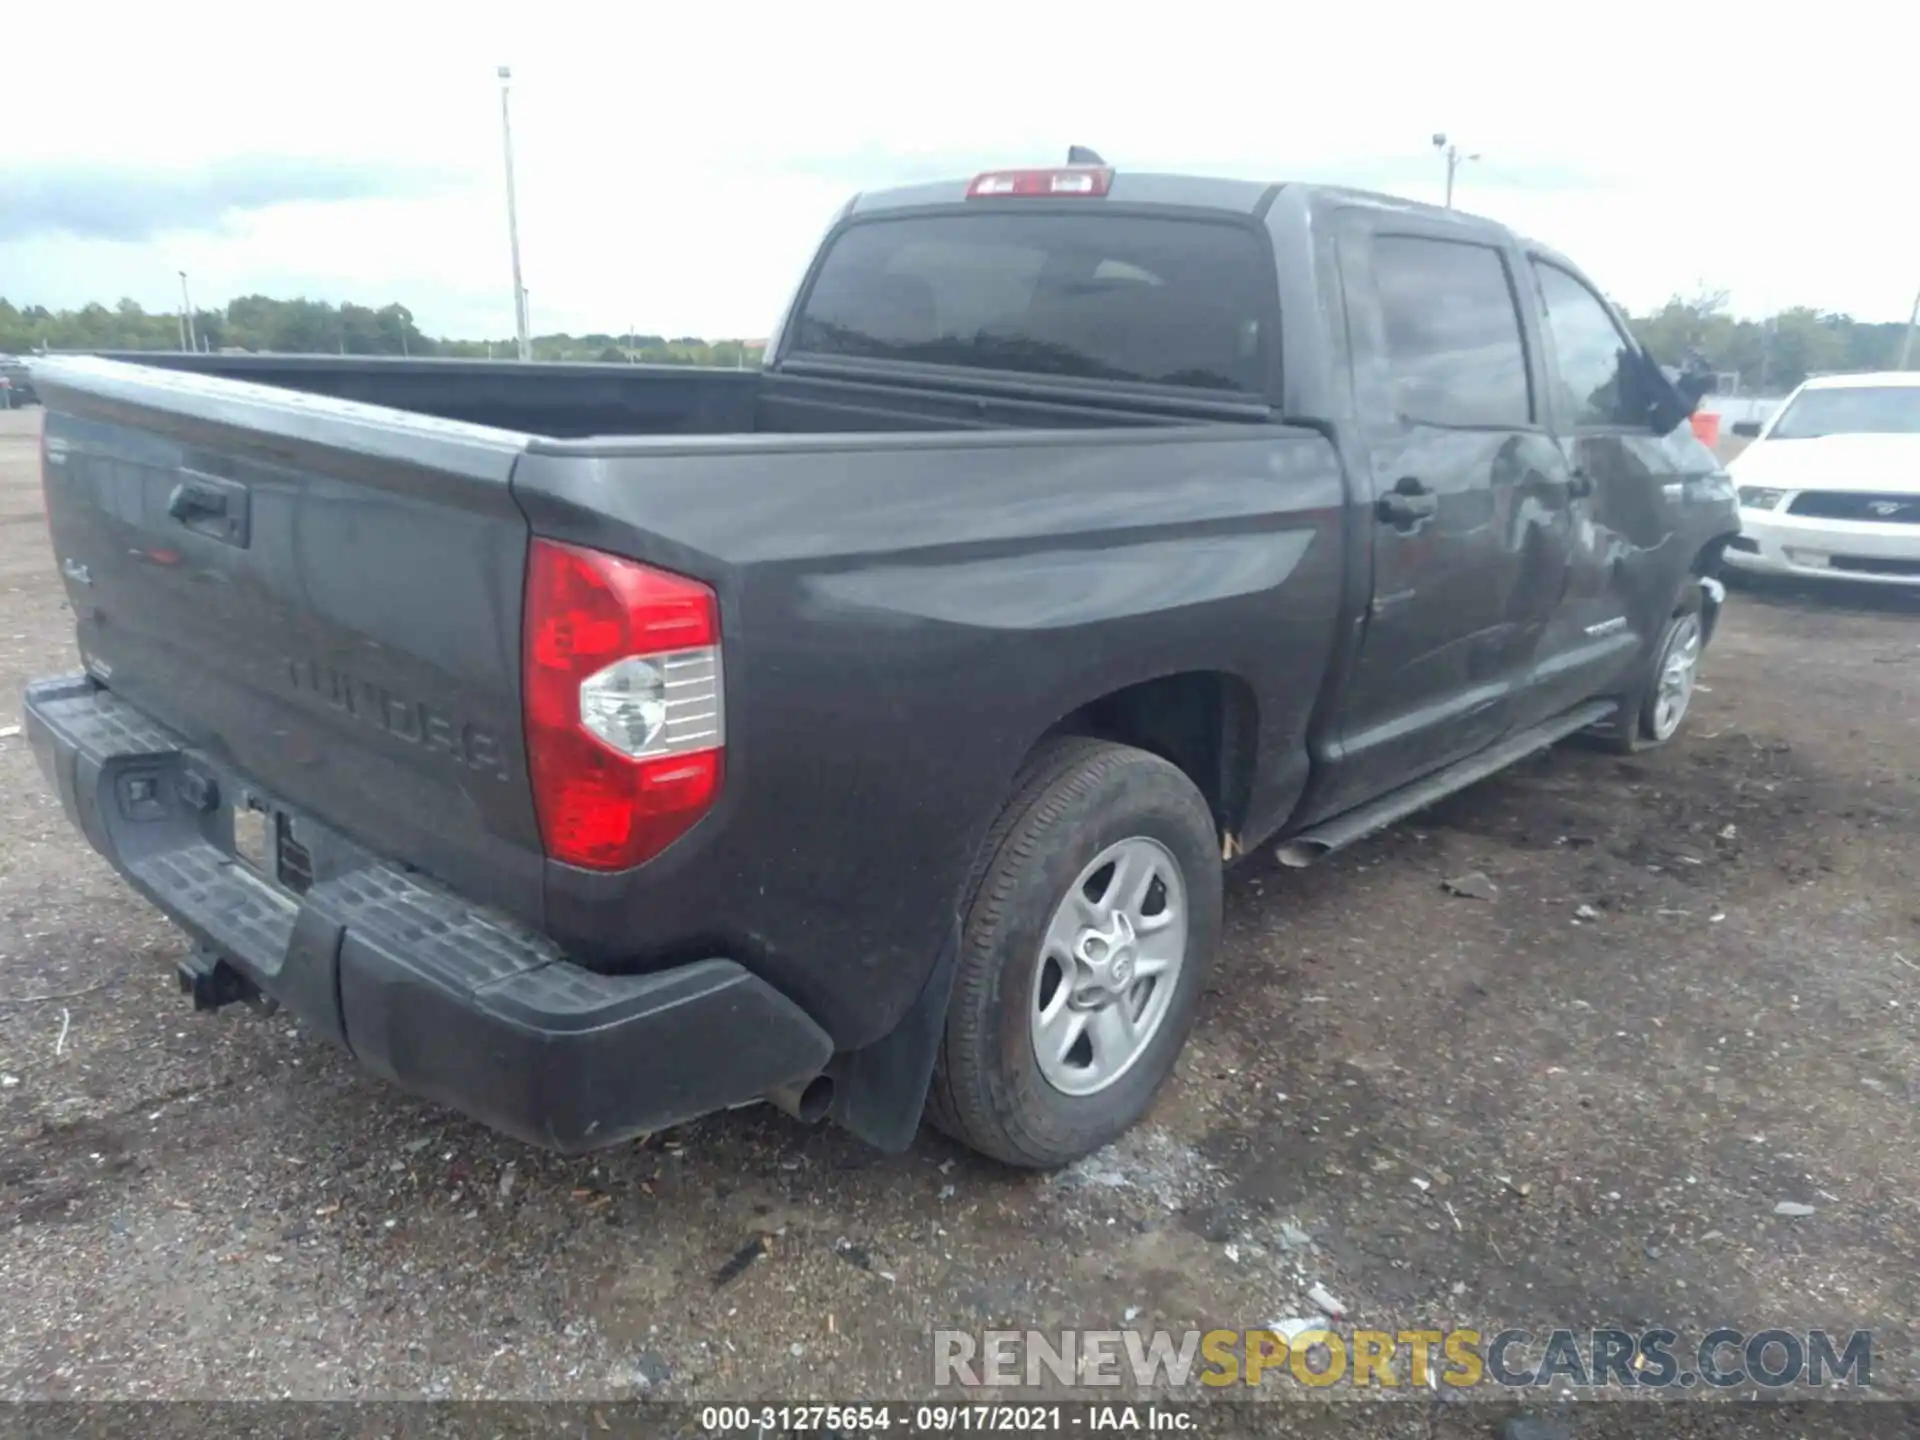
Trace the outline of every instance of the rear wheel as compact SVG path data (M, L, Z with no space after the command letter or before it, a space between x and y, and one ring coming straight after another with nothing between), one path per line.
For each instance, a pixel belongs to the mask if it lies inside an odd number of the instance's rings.
M988 841L986 859L967 914L955 986L933 1082L928 1114L936 1125L979 1151L1011 1164L1039 1168L1067 1164L1117 1137L1138 1120L1168 1077L1188 1036L1219 936L1222 869L1213 817L1202 795L1178 768L1135 748L1076 738L1049 743L1031 760Z

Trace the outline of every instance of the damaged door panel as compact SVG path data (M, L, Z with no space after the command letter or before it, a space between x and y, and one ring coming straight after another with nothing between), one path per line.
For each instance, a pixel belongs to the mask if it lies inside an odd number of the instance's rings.
M1571 550L1566 598L1550 625L1533 681L1536 713L1549 713L1615 684L1653 643L1682 595L1691 555L1681 555L1684 486L1713 475L1718 463L1685 424L1664 435L1653 434L1641 404L1634 369L1646 363L1620 322L1578 271L1559 258L1530 253L1527 264L1543 315L1549 420L1575 481L1569 500Z

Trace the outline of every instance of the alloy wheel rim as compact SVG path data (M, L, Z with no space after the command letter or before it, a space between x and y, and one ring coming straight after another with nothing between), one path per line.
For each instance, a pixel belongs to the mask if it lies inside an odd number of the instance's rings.
M1663 654L1658 678L1652 720L1653 735L1656 740L1666 740L1677 730L1688 709L1696 683L1701 633L1697 616L1687 615L1679 618L1671 629Z
M1030 996L1030 1031L1036 1064L1048 1083L1064 1094L1082 1098L1107 1089L1131 1070L1159 1032L1172 1005L1187 952L1189 909L1184 879L1171 852L1155 840L1136 835L1104 848L1081 872L1055 910L1036 957Z

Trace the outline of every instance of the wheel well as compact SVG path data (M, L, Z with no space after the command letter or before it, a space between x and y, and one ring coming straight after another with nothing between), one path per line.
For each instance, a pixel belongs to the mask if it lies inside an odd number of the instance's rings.
M1695 577L1718 578L1723 570L1723 556L1727 545L1737 532L1730 532L1713 537L1697 551L1689 567L1689 573Z
M1257 705L1245 681L1223 672L1199 671L1174 674L1131 685L1089 702L1065 717L1047 733L1085 735L1146 750L1177 766L1193 781L1206 800L1223 835L1234 836L1243 822L1252 778Z
M1720 579L1723 572L1722 558L1731 533L1715 537L1698 551L1690 568L1690 577L1698 581L1701 587L1703 644L1710 643L1716 631L1723 606L1725 588Z

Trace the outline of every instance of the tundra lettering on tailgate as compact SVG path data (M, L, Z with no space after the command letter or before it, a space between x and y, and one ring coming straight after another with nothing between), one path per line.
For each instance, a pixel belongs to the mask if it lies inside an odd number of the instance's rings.
M383 687L321 663L288 657L285 663L288 676L295 690L316 695L333 708L389 734L395 738L456 760L471 770L507 780L506 748L492 733L446 716L424 704L398 695Z

